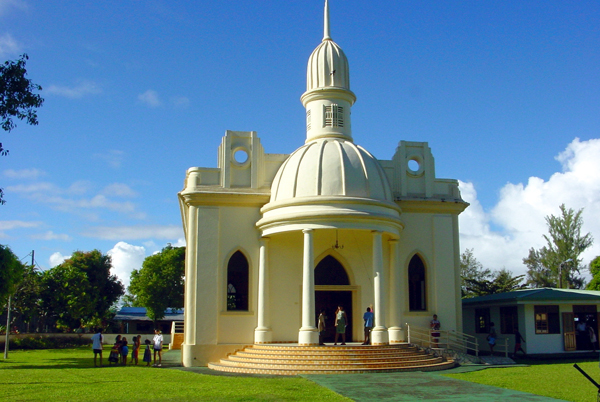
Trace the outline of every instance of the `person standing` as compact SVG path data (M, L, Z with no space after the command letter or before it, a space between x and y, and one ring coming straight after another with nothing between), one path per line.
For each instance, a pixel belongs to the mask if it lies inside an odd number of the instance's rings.
M371 340L370 335L374 325L374 315L370 307L367 307L365 312L363 316L364 322L364 341L362 345L367 345L371 344Z
M441 325L440 321L438 320L438 316L434 313L433 318L430 322L431 334L432 339L433 347L437 348L439 345L440 332L439 332Z
M319 340L319 345L325 345L324 342L326 327L325 318L326 320L325 314L325 310L321 308L320 313L320 314L318 318L318 322Z
M527 353L523 350L522 346L522 342L525 342L525 340L520 333L517 327L516 326L514 331L515 339L515 345L513 357L516 357L517 352L520 351L522 352L525 357Z
M594 330L591 324L589 322L587 325L587 329L589 336L589 340L591 348L593 351L594 353L596 350L596 344L597 338Z
M337 345L337 341L340 334L342 335L342 341L341 345L345 345L345 334L347 323L347 316L344 310L344 306L338 306L335 315L335 322L336 332L335 336L334 345Z
M151 361L152 363L152 358L150 346L151 346L151 341L148 339L146 339L145 342L146 347L144 352L143 361L147 363L146 367L147 366L150 366Z
M162 363L162 353L163 341L163 337L160 330L156 329L155 334L153 339L154 359L154 364L152 365L156 366L161 367ZM156 361L157 355L158 354L159 361L157 365Z
M490 352L493 357L494 352L494 348L496 341L497 336L494 324L493 322L490 322L490 331L487 337L488 343L490 347Z
M128 342L126 337L123 337L121 341L121 352L122 364L125 365L127 364L127 358L129 350L128 346Z
M131 360L130 364L131 363L135 362L135 365L137 365L139 360L139 351L140 345L141 335L136 336L138 337L133 337L132 353Z
M103 341L102 330L103 329L99 328L96 332L92 337L92 347L94 354L94 367L97 367L97 357L99 354L99 359L100 367L102 367L102 353Z

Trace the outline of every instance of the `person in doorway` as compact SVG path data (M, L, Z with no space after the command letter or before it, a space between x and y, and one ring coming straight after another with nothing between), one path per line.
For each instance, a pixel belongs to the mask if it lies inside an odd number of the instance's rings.
M490 347L490 353L493 357L494 351L494 347L496 343L497 334L496 333L495 327L493 322L490 322L490 331L487 337L487 340Z
M577 334L576 332L577 350L588 350L589 337L586 320L582 316L578 316L578 321L576 326Z
M325 345L324 342L325 333L326 329L326 326L325 319L326 321L325 310L321 308L320 313L318 319L319 342L319 345Z
M432 341L432 346L436 349L439 345L440 332L439 332L441 325L440 321L438 320L438 316L434 313L433 318L430 322L431 333Z
M161 367L162 363L162 353L163 341L163 337L160 330L156 329L155 334L153 340L154 358L154 362L153 366ZM158 364L156 363L157 355L158 354L159 361Z
M338 307L335 313L335 322L336 332L335 336L334 345L337 345L337 341L340 334L342 335L342 341L341 345L345 345L345 335L346 327L348 322L346 314L343 306L338 306Z
M514 330L515 340L515 345L513 357L514 359L516 356L518 351L521 351L523 354L523 356L526 356L526 352L523 350L522 345L525 341L525 340L520 333L517 327L516 326Z
M374 315L370 307L367 307L366 311L363 316L364 322L364 341L361 345L367 345L371 344L371 339L370 335L374 325Z
M101 368L102 366L102 349L103 341L102 330L103 329L99 328L96 332L92 337L92 347L94 354L94 367L97 367L97 357L99 354L99 364Z
M588 322L587 326L587 330L589 335L589 338L590 346L594 353L596 350L596 346L597 338L594 330L592 326Z

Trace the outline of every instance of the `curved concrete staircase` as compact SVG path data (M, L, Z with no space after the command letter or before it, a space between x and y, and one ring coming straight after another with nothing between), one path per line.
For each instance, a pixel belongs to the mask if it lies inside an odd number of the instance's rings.
M342 346L306 346L275 344L249 346L215 363L209 363L208 367L214 370L239 373L270 374L282 375L315 374L371 373L378 372L418 371L432 371L448 369L456 365L454 361L432 355L407 344L378 346L363 346L359 344Z

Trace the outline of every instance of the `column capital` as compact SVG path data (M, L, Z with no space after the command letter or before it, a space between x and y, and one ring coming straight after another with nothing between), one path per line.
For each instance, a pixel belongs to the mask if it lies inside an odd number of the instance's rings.
M371 233L376 234L381 234L384 232L381 230L372 230Z
M397 244L399 241L399 239L397 239L391 238L393 239L389 239L388 242L388 243L393 244Z
M311 233L315 230L314 229L308 228L307 229L303 229L302 232L306 234L307 233Z

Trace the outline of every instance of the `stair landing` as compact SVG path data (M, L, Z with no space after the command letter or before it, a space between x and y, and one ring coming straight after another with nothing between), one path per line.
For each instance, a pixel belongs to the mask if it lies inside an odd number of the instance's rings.
M434 371L447 369L455 367L455 362L442 357L435 356L408 344L373 346L356 343L349 343L344 346L300 346L296 344L265 344L248 346L217 362L207 364L210 369L227 372L242 373L286 375L311 374L345 374L414 371Z

